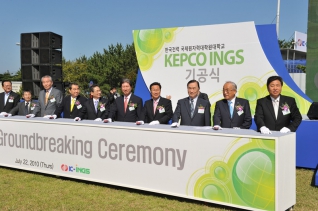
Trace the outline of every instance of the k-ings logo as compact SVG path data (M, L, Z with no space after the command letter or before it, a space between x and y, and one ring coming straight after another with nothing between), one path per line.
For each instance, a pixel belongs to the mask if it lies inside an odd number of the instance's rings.
M75 166L74 166L63 164L61 166L61 170L66 172L69 171L67 172L72 172L86 174L90 174L90 169L86 168L78 167L77 163Z

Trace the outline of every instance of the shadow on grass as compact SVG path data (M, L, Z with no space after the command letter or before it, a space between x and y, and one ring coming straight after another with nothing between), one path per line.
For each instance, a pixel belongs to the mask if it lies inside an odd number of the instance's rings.
M192 199L183 198L175 196L158 193L148 191L144 190L141 190L125 187L102 183L71 178L62 176L54 175L43 173L26 170L17 169L8 167L0 166L1 168L10 170L18 172L30 173L44 176L60 180L69 181L91 185L97 185L103 187L109 188L115 190L126 191L132 193L148 196L150 196L177 201L183 203L190 203L198 205L203 205L212 208L214 208L222 210L243 211L245 209L241 209L228 206L211 203L202 201L199 201Z

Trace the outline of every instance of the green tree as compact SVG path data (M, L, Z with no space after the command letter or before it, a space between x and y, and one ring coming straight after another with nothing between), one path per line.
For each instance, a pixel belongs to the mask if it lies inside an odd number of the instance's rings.
M290 49L294 48L294 39L292 39L288 41L287 42L284 38L284 40L278 40L279 45L280 49Z

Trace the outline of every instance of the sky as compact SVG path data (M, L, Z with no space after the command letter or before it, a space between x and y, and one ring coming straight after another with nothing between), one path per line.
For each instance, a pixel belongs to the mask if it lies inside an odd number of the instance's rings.
M15 44L20 42L20 33L45 32L51 31L63 36L62 56L67 60L74 60L84 55L90 57L96 52L101 52L112 44L120 43L124 45L133 43L132 30L206 25L254 21L256 25L269 24L276 24L277 8L277 0L162 0L158 1L144 0L58 0L51 1L46 0L0 0L0 74L5 72L16 73L20 68L20 46ZM295 30L307 34L308 6L308 0L280 0L279 33L279 39L289 40L293 38Z

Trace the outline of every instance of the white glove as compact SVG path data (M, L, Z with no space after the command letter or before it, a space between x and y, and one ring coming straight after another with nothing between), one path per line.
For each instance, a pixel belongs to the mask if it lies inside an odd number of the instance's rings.
M106 123L111 123L112 121L112 119L110 118L106 119L104 119L103 122Z
M149 125L157 125L161 123L157 120L150 122Z
M266 126L263 126L260 128L261 134L272 134L272 133Z
M26 118L34 118L35 116L35 114L30 114L26 115Z
M215 127L214 125L212 129L217 130L222 130L222 127L218 126L220 125L215 125Z
M55 115L50 116L54 118L52 119L56 119L57 117L57 115L53 114Z
M75 116L74 121L81 121L81 118L80 117L76 117Z
M43 118L49 119L51 116L52 115L47 115L43 116Z
M291 132L289 128L285 127L284 127L279 131L282 133L286 133Z
M242 129L239 127L233 127L233 129Z
M7 113L6 117L11 117L13 115L11 113Z
M136 121L136 125L144 125L144 121Z
M102 121L102 119L101 118L97 118L93 121Z
M171 124L171 127L174 128L179 127L178 122L175 122Z
M1 112L0 115L3 116L7 115L7 113L5 112Z

